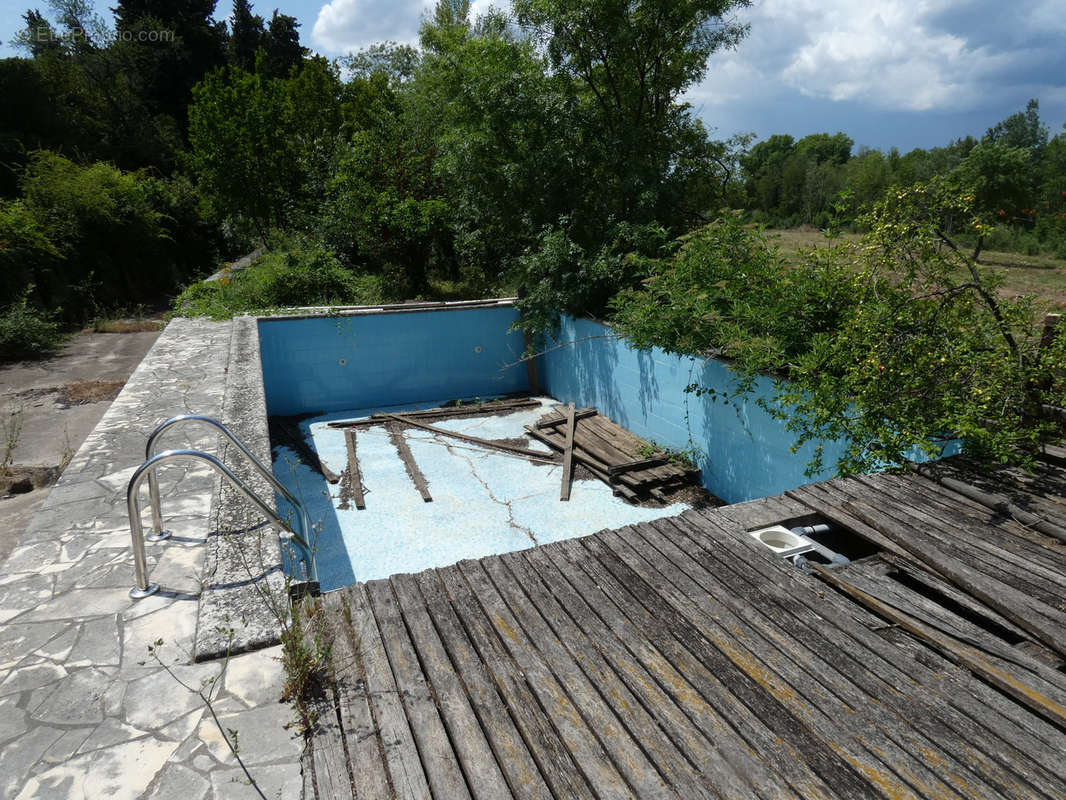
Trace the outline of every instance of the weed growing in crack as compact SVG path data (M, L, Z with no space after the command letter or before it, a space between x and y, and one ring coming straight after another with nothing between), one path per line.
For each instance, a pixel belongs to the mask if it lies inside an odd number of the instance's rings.
M4 449L3 458L0 462L0 467L5 469L11 466L13 458L22 434L24 419L24 407L21 403L17 405L12 404L5 415L0 418L0 432L3 436L4 442Z
M297 722L303 735L308 736L318 720L317 700L325 695L330 676L330 664L331 644L322 619L321 607L310 598L294 603L289 623L281 634L282 653L281 660L286 677L282 699L293 704L297 714Z
M229 660L229 647L227 647L227 654L219 673L212 677L203 679L197 689L191 686L180 678L161 657L160 653L165 641L160 637L147 647L148 656L170 676L175 682L188 691L198 696L210 714L220 734L244 773L248 783L263 800L268 800L245 764L239 752L239 732L235 729L223 726L214 707L214 703L221 685L221 678L225 675ZM233 630L229 629L230 642L232 642ZM147 661L140 661L139 665L144 666Z

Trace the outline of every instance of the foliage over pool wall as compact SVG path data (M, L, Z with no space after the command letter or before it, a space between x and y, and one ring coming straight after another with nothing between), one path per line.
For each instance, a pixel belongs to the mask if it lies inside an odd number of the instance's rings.
M753 395L734 405L684 392L692 382L727 393L733 384L733 373L725 363L669 355L657 348L647 351L635 350L624 341L610 336L610 329L597 322L563 317L558 339L547 346L576 342L544 354L537 360L541 388L564 403L573 401L578 407L595 407L638 435L679 451L694 445L701 451L697 459L707 489L727 502L734 503L777 494L814 480L830 478L842 444L831 442L825 444L825 463L830 467L812 478L804 474L814 449L812 444L790 453L795 438L784 426L757 405L756 397L773 397L772 380L759 379Z

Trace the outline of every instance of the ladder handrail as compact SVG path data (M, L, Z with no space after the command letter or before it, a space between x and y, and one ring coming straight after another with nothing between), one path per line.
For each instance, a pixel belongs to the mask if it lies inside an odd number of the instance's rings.
M221 422L209 416L194 414L182 414L168 419L158 425L148 438L145 451L146 462L154 457L157 441L165 431L172 427L192 422L213 426L230 440L248 460L255 466L258 471L300 514L301 531L305 542L311 538L311 528L310 517L303 502L294 496L258 458ZM157 478L154 470L149 473L149 488L153 522L153 532L149 537L149 542L165 538Z
M140 516L141 509L137 494L145 475L152 476L157 467L169 461L180 459L190 459L203 461L214 468L247 500L257 507L272 522L287 531L304 551L304 558L308 568L308 578L312 581L317 581L317 572L313 551L305 538L296 532L250 488L215 456L201 451L186 449L165 451L149 458L133 473L127 487L127 507L131 531L136 584L129 594L134 600L146 597L158 590L158 584L148 584L147 565L143 529Z

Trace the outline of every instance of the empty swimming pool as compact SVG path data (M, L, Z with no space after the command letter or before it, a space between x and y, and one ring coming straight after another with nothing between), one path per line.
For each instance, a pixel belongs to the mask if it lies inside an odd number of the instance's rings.
M599 323L564 318L557 342L548 341L544 354L531 362L522 360L525 342L515 326L520 314L509 300L355 310L330 315L260 318L257 326L268 415L294 424L330 472L341 473L347 466L345 435L328 423L389 410L428 408L450 401L535 394L548 406L556 400L594 407L639 436L681 451L695 445L704 488L730 503L776 494L807 482L806 467L815 443L792 453L793 436L752 398L726 408L687 394L684 387L695 382L727 389L733 378L728 365L632 349ZM275 473L302 496L320 527L317 547L323 589L594 532L680 511L682 506L652 509L631 506L613 497L608 487L595 481L580 481L569 504L559 501L560 468L442 439L431 432L404 428L403 437L428 481L432 502L424 502L383 425L358 429L358 459L366 486L366 509L358 510L341 495L341 482L329 484L292 449L276 448ZM506 416L447 421L454 429L477 431L482 438L518 439L543 410L531 409ZM835 443L825 443L827 463L833 463ZM768 378L756 393L771 391Z

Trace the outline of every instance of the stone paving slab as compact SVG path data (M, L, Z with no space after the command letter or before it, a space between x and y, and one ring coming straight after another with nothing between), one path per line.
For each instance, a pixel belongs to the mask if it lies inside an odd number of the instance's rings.
M129 600L133 569L124 494L130 472L142 461L145 438L158 422L179 412L221 416L233 325L180 318L170 323L81 448L0 569L0 798L122 798L150 800L217 800L256 796L198 695L182 687L178 680L197 691L206 680L215 697L214 707L225 727L237 730L242 758L269 797L299 798L301 782L298 757L303 743L284 727L293 717L290 706L279 702L283 680L277 646L211 663L190 663L215 479L204 467L168 468L160 473L165 516L175 536L167 542L148 545L150 575L164 587L156 596L137 602ZM148 644L164 639L158 655L166 668L148 657ZM212 451L213 435L185 442Z

